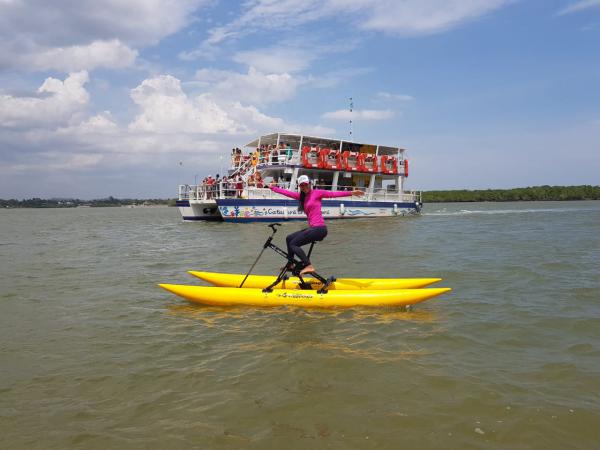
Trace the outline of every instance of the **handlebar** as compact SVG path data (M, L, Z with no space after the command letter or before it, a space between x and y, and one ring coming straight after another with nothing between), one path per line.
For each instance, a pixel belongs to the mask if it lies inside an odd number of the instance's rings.
M268 225L272 230L272 231L274 235L277 231L276 227L283 225L280 223L273 223Z

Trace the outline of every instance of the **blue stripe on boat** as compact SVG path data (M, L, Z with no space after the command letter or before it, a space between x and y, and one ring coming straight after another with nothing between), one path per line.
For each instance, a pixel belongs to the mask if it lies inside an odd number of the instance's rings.
M224 217L224 221L229 222L237 223L258 222L267 222L286 221L284 222L293 221L305 221L308 219L304 216L290 218L286 219L282 217L264 217L260 218L252 217L247 218L226 216L228 217ZM350 216L346 217L327 217L326 219L327 221L341 219L355 219L366 218L365 216L357 217L353 217Z
M219 216L182 216L183 221L223 221L223 217Z
M275 199L217 199L216 202L219 207L224 206L232 207L237 206L276 206L297 207L299 202L295 200ZM339 206L343 203L346 208L359 207L368 207L393 208L394 202L379 202L357 201L323 200L322 207L333 206ZM398 208L416 208L416 202L395 203Z

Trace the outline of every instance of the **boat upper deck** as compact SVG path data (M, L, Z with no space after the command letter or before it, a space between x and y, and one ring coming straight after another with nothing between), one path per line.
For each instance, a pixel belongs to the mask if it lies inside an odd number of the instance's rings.
M258 138L245 145L246 148L257 149L285 149L290 148L299 152L303 147L308 147L322 149L327 148L340 151L347 151L361 153L367 153L380 155L401 156L405 153L405 149L399 147L362 143L336 139L295 134L287 133L273 133Z
M408 164L404 154L406 150L399 147L361 143L335 139L286 133L274 133L259 137L244 146L250 150L246 153L238 148L232 150L229 175L233 175L243 171L250 167L254 167L259 171L296 167L308 169L313 173L337 171L365 173L370 174L374 173L385 178L392 178L397 175L408 177L407 168Z

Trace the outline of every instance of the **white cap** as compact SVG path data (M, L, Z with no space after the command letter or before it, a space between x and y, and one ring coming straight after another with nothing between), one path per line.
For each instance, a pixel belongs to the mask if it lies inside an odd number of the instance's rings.
M298 185L306 184L310 183L310 181L309 177L305 175L301 175L298 179L297 181Z

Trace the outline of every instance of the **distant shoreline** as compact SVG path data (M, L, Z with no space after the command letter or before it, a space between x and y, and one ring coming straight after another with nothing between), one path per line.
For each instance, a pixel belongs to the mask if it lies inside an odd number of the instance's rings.
M583 185L577 186L545 186L505 189L469 190L447 190L423 191L423 203L474 202L503 202L526 201L567 201L600 200L600 186ZM0 199L0 208L63 208L86 207L133 207L156 206L162 205L167 206L175 206L176 199L119 199L112 197L102 199L89 200L71 199L46 199L36 198L20 200L12 199L8 200Z
M35 198L20 200L12 199L8 200L0 199L0 208L65 208L88 207L134 207L169 206L175 206L176 199L119 199L112 197L103 199L83 200L70 198L52 199L47 199Z
M450 190L428 191L423 192L423 203L466 202L503 202L526 201L569 201L592 200L600 200L600 186L583 185L575 186L550 186L546 185L521 188L505 189L469 190Z

